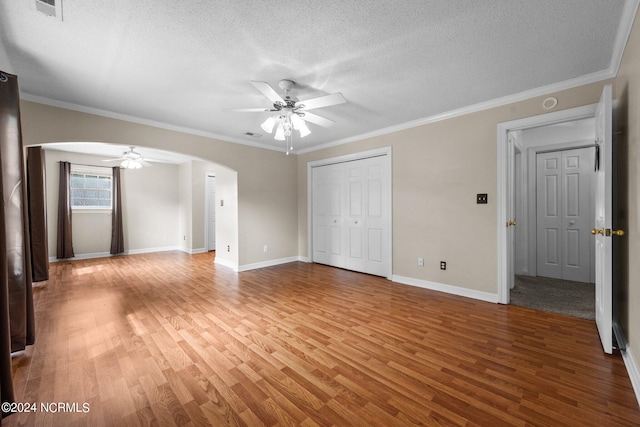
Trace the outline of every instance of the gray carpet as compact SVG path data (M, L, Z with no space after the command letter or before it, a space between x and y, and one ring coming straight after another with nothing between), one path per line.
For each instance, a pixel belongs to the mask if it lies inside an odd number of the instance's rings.
M586 283L540 277L516 276L515 281L515 286L510 293L511 304L519 306L592 320L595 320L595 285L591 283Z

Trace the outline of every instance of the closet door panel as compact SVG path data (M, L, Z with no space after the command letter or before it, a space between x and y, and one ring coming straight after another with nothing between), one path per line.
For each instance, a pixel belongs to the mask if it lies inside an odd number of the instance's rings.
M367 273L384 276L388 275L387 267L388 263L386 250L390 233L389 226L388 208L390 201L390 188L387 188L387 184L386 157L376 157L367 160L367 194L366 225L367 229L366 238L366 264L365 269Z
M314 168L312 172L313 186L313 258L315 262L341 267L345 266L344 235L343 229L344 219L343 170L342 165L329 165L321 167Z
M347 194L348 214L346 220L348 237L347 246L348 254L346 260L346 264L347 268L355 271L365 272L365 250L366 238L365 234L366 226L366 216L365 212L366 200L366 162L364 159L345 163L348 179L348 189Z
M563 212L562 271L562 279L584 282L591 282L592 258L592 250L595 246L595 242L590 230L595 217L593 210L594 203L591 196L592 181L594 173L593 168L595 158L593 149L589 148L562 151L563 171Z
M561 152L556 152L537 154L537 274L541 276L562 279L562 270L560 241L562 224L561 207L561 189L562 175Z

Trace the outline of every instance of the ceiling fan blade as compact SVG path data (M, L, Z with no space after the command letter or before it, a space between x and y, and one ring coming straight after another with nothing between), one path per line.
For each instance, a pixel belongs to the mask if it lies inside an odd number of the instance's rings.
M106 162L117 161L121 161L125 159L126 158L120 157L122 158L106 159L101 160L101 161Z
M328 127L332 126L335 122L315 114L311 113L305 111L304 114L301 118L307 121L323 127Z
M164 163L168 164L171 163L170 161L157 159L147 158L146 157L141 159L141 160L145 162L156 163Z
M225 109L222 111L229 112L266 112L270 111L270 108L242 108L240 109Z
M327 95L307 100L297 102L295 106L304 106L303 109L306 110L320 108L339 104L346 103L346 99L344 97L341 93L336 93Z
M284 100L268 83L259 81L251 81L251 83L273 103L280 103L285 104Z

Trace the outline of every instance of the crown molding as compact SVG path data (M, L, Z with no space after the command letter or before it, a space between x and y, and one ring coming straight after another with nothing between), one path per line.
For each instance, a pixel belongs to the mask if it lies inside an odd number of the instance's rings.
M226 142L235 143L275 151L285 152L283 150L271 145L250 142L213 133L185 127L170 124L162 122L119 113L107 110L99 109L52 99L35 95L25 92L20 92L21 99L32 102L84 113L125 121L167 130L218 140Z
M640 0L627 0L624 5L612 54L609 70L616 76L618 73L621 62L623 57L624 51L630 35L640 2Z
M349 143L384 135L428 124L490 109L522 101L597 82L609 79L616 76L609 69L583 76L514 94L479 103L420 119L415 120L388 127L347 138L342 139L308 148L309 149L299 150L296 154L302 154Z

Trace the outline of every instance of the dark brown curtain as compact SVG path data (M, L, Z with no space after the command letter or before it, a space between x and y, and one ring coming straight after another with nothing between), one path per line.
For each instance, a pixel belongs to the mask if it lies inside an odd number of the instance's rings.
M6 244L0 244L0 400L2 403L7 402L14 402L14 394L12 378L11 345L11 340L9 308L8 276L6 257ZM6 242L6 234L4 213L4 209L0 209L0 235L1 243ZM0 175L0 187L3 187L2 173ZM2 411L2 419L9 414ZM0 72L0 80L2 77L2 72ZM0 82L0 86L4 83Z
M112 194L112 202L113 206L112 213L112 229L110 253L115 254L124 253L123 218L121 196L121 184L120 167L113 167L112 182L113 189Z
M57 254L58 259L74 258L74 253L72 243L72 222L71 207L70 186L71 164L68 162L60 162L59 193L58 203Z
M45 166L44 150L40 147L27 147L27 183L28 205L29 228L31 239L30 243L31 247L31 258L32 278L34 282L44 281L48 280L49 276L48 241L46 215Z
M13 388L11 376L11 352L23 350L35 342L35 329L30 261L30 252L28 222L26 206L26 189L24 175L24 161L21 131L18 82L17 77L0 71L0 157L2 193L2 209L0 231L1 235L0 248L0 326L0 397L3 402L13 400Z
M6 249L4 244L0 244L0 345L0 402L14 402L14 394L12 378L11 345L9 306L8 281L6 257ZM0 208L0 236L2 242L6 241L4 214L4 210ZM2 412L2 418L10 414Z

